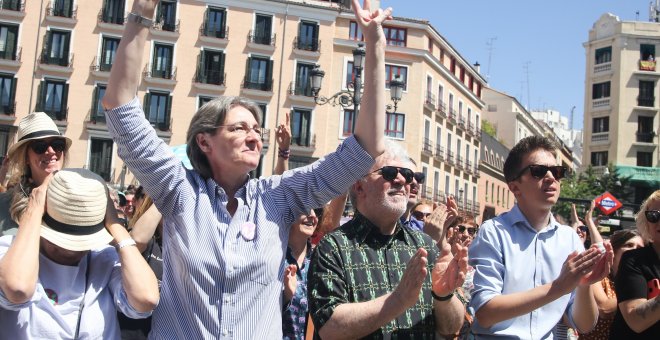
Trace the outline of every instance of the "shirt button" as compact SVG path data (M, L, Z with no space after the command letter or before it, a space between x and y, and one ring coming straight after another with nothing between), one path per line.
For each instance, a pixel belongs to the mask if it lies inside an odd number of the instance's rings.
M225 297L224 299L224 303L227 304L231 303L230 302L230 298L229 297Z
M221 332L223 336L226 336L228 333L227 329L222 329L222 332Z

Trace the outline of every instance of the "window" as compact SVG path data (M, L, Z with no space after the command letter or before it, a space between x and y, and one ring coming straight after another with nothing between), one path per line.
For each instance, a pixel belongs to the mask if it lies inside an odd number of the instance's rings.
M53 0L50 5L50 15L55 16L71 18L73 15L73 0Z
M169 45L158 44L154 44L154 49L151 72L151 77L158 78L168 79L172 79L174 74L173 69L173 46Z
M299 29L297 41L296 46L297 49L311 51L319 51L319 40L318 42L319 26L316 22L301 21L299 25Z
M98 84L94 89L92 104L92 108L90 116L90 121L95 123L98 122L105 122L105 118L104 109L102 105L101 100L105 94L106 88L106 84Z
M9 25L5 23L0 23L0 59L11 60L17 60L17 48L18 26L14 25Z
M178 32L179 27L178 26L176 18L176 7L177 3L174 1L161 0L157 8L156 18L155 22L162 30L167 31Z
M145 102L144 106L145 110L145 116L150 123L161 131L169 131L170 125L171 99L168 92L157 92L153 91L145 94Z
M446 175L445 180L445 190L444 190L446 194L449 194L450 192L450 176L448 175Z
M444 89L442 85L439 85L438 88L438 99L437 97L440 106L442 106L443 103L444 105Z
M100 19L102 22L122 25L124 22L124 12L125 0L105 0L104 3Z
M65 66L69 66L69 54L70 32L66 31L51 30L46 33L44 41L44 45L41 62L44 64Z
M89 166L90 171L91 171L102 177L106 181L111 181L111 169L112 159L113 141L109 139L91 138Z
M591 155L591 165L594 166L606 166L608 163L608 152L606 151L602 151L600 152L592 152Z
M653 139L655 135L653 127L653 120L654 120L653 116L639 116L638 119L637 142L649 143L653 143Z
M293 169L309 165L318 160L318 158L303 156L291 155L289 161L289 169Z
M386 64L385 66L386 78L386 88L390 89L390 82L394 77L398 75L400 80L404 82L404 91L407 90L407 67L403 66L399 66Z
M343 137L347 137L353 134L354 129L355 125L355 111L351 109L344 109L343 112L343 120L342 135Z
M15 100L16 86L17 80L14 75L8 74L0 74L0 113L11 115L15 113Z
M440 126L436 126L436 145L439 149L441 146L441 138L442 140L441 128Z
M646 167L650 167L652 166L653 154L652 152L644 152L638 151L637 154L637 166Z
M311 146L311 129L311 111L307 110L294 108L293 112L291 116L291 129L292 137L291 144L300 146L307 147Z
M450 72L453 74L451 75L455 75L456 69L456 62L455 58L452 57L450 60Z
M296 66L296 76L294 84L295 85L294 90L295 95L299 95L311 97L312 93L310 77L310 73L314 66L313 64L297 63Z
M205 36L218 38L222 39L226 39L226 11L225 9L209 7L206 12L205 21L203 28L202 34Z
M447 136L447 141L446 148L448 153L451 154L452 142L452 137L451 133L448 133Z
M406 29L402 28L390 27L383 27L385 36L387 40L387 44L393 46L399 46L406 47Z
M8 127L4 127L0 126L0 154L5 155L6 155L8 150L10 138L10 132Z
M55 120L61 121L66 120L67 111L68 111L67 105L68 95L68 85L65 81L49 79L45 79L40 83L38 91L39 94L35 111L42 111L46 113Z
M199 96L198 99L198 109L200 108L207 103L216 98L212 97L206 96Z
M225 56L223 52L219 51L207 50L206 49L201 51L199 55L195 81L199 83L219 85L223 85L225 81L225 74L224 70L225 62Z
M462 65L460 68L459 76L462 83L466 82L465 81L465 69Z
M600 48L595 51L595 64L609 63L612 59L612 48L613 47L609 46L608 47Z
M654 81L649 81L639 80L639 87L638 106L653 107L655 99L654 96Z
M592 89L593 89L592 94L592 99L606 98L610 97L610 83L609 81L607 82L593 84Z
M1 2L0 3L0 8L3 9L8 10L19 11L24 10L25 2L20 0L5 0Z
M385 135L389 137L396 138L404 138L405 117L404 114L398 113L389 113L389 111L386 115L386 122Z
M257 44L271 45L275 42L272 39L272 16L266 15L257 14L255 18L255 26L254 31L251 37L250 41Z
M353 61L348 61L347 64L346 81L345 86L346 88L350 88L352 86L356 76Z
M349 39L354 40L360 40L360 41L364 40L364 37L362 33L361 28L357 23L358 22L351 21L349 25Z
M273 61L266 57L252 56L247 59L246 72L246 77L244 83L244 88L265 91L271 91L273 82L272 77L272 71Z
M256 103L256 105L260 108L261 112L261 127L264 128L266 127L266 115L268 111L268 105L264 103ZM266 140L267 139L264 139L264 144Z
M435 195L439 195L434 197L434 200L440 200L439 194L440 184L440 173L439 171L435 171L434 174L434 188L433 188ZM422 168L426 171L427 169L426 167Z
M609 117L603 117L599 118L593 118L592 134L593 133L597 133L608 132L609 130Z
M641 44L640 47L640 59L643 60L655 60L656 53L655 52L655 45L647 44Z
M107 37L103 36L102 42L101 55L99 59L99 71L110 71L111 67L115 60L116 52L120 41L121 40L117 38Z

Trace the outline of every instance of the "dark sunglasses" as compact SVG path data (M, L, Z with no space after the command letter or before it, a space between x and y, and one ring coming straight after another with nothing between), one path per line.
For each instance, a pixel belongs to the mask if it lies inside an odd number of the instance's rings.
M391 166L385 166L373 172L380 172L380 173L384 179L391 182L394 181L399 173L404 177L406 184L412 183L414 177L414 173L411 169L399 167Z
M422 172L415 172L414 174L414 178L418 184L424 184L425 179L426 175Z
M36 154L44 154L50 146L55 152L63 152L66 147L66 140L59 138L48 141L42 140L38 140L33 142L28 145Z
M422 220L426 218L427 217L433 213L425 213L421 211L413 211L412 213L413 217L418 220Z
M561 166L556 166L534 165L528 165L520 171L518 175L511 180L515 180L519 178L529 169L530 173L534 178L539 179L543 179L546 175L549 170L553 176L557 180L561 180L567 175L568 171L567 167Z
M472 227L467 227L464 225L459 225L458 228L459 233L462 233L466 231L464 230L467 230L469 235L474 235L476 231L476 228Z
M645 212L645 216L648 222L653 223L660 221L660 210L648 210L646 211Z
M578 226L578 229L583 232L586 233L588 232L588 228L586 226L582 225L583 226Z

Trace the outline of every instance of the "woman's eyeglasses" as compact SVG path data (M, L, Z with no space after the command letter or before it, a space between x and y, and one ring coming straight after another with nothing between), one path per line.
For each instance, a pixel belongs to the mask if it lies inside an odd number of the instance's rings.
M385 166L381 168L374 171L375 172L380 172L380 173L384 179L390 182L394 181L399 173L404 177L406 185L412 183L414 176L414 172L410 169L401 167L389 166Z
M251 127L245 122L229 125L220 125L215 128L225 128L229 131L243 137L247 136L250 131L254 131L260 139L263 139L264 134L266 129L264 129L258 126Z
M50 146L54 152L58 153L64 151L66 147L66 140L59 138L57 139L53 139L49 141L41 140L37 140L30 143L29 146L36 154L44 154Z
M539 179L543 179L546 175L549 170L553 176L557 180L561 180L567 175L568 171L567 167L561 166L556 166L534 165L528 165L520 171L518 175L511 180L515 180L521 177L525 172L525 171L529 169L530 173L534 178Z
M416 211L416 210L412 212L413 217L418 220L423 220L429 216L433 213L425 213L421 211Z
M476 228L472 227L468 227L464 225L459 225L458 228L459 233L462 233L466 231L466 229L469 235L474 235L476 231Z
M648 222L653 223L658 223L656 222L660 221L660 210L646 210L645 212L645 216Z

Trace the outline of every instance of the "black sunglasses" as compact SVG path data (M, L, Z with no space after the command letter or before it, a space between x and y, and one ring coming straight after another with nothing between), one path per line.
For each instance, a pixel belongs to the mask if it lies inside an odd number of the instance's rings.
M29 146L36 154L44 154L50 146L55 152L63 152L66 147L66 140L59 138L48 141L42 140L38 140L30 143Z
M469 235L474 235L476 231L476 228L472 227L467 227L464 225L459 225L458 228L459 233L463 233L467 229Z
M384 179L391 182L394 181L399 173L404 177L406 184L412 183L414 176L414 172L410 169L401 167L389 166L385 166L381 168L374 171L375 172L380 172Z
M516 176L511 180L515 180L519 178L523 175L525 171L529 169L530 173L534 178L539 179L543 179L546 175L549 170L553 176L557 180L561 180L567 175L568 171L567 167L561 166L556 166L534 165L528 165L519 172L517 176Z
M577 227L579 228L578 229L583 232L586 233L588 232L588 228L586 226L582 225Z
M422 220L426 218L427 217L433 213L425 213L421 211L413 211L412 213L413 217L418 220Z
M648 222L653 223L660 221L660 210L648 210L646 211L645 212L645 216Z
M414 178L418 184L424 184L425 179L426 175L422 172L415 172L414 174Z

